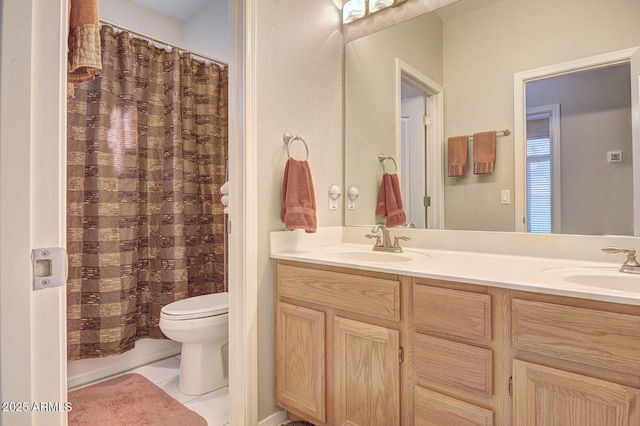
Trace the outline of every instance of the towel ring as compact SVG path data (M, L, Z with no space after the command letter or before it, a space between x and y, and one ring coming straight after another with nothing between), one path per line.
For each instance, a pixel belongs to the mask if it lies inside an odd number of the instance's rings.
M290 147L291 143L297 140L298 141L302 142L305 148L306 154L305 162L307 160L308 160L309 155L309 151L307 143L298 135L292 135L288 132L284 134L283 138L284 142L287 146L287 152L288 158L292 158L291 154L290 153Z
M395 170L393 173L397 173L398 169L397 164L395 160L392 156L386 156L383 154L379 154L378 156L378 160L381 164L383 168L383 173L387 173L385 165L385 161L387 160L391 160L394 164Z

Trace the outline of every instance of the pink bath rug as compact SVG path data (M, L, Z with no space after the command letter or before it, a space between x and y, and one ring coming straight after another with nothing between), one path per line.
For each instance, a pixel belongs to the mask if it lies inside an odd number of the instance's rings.
M162 426L206 426L207 422L204 418L186 407L140 374L127 374L92 385L71 391L68 396L72 409L68 413L68 425L73 426L139 426L143 425Z

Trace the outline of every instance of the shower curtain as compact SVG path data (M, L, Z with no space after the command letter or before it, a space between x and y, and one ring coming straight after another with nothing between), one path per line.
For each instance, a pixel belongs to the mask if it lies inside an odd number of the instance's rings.
M196 60L176 49L169 52L124 32L117 34L111 26L103 26L101 31L103 71L94 81L76 85L74 98L68 101L68 199L67 203L69 274L67 286L68 359L92 358L118 354L131 349L139 338L164 338L158 326L160 309L168 303L191 296L224 291L224 208L219 202L219 189L225 181L227 146L227 68Z

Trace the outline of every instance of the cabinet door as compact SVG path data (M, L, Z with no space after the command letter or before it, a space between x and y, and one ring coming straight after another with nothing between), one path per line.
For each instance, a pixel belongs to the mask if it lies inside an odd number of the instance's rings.
M593 378L517 360L513 360L514 410L515 426L640 426L640 390Z
M399 425L399 335L399 331L338 317L334 321L335 406L336 424L340 425L385 426Z
M325 423L326 418L325 369L325 313L285 303L279 302L276 308L275 350L276 358L276 403L282 407Z

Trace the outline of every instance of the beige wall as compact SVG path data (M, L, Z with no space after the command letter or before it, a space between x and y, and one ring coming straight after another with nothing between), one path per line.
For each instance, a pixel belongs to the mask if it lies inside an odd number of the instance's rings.
M503 0L494 4L465 15L446 19L444 27L445 137L494 129L513 128L513 75L518 72L640 45L640 3L635 0L613 0L605 2L598 0ZM500 205L500 189L514 190L513 136L498 138L496 172L487 176L475 176L470 172L463 178L445 178L446 217L445 226L450 229L514 230L514 205Z
M435 14L429 13L404 23L350 42L345 47L346 74L345 79L345 152L347 163L346 187L357 186L361 195L356 201L356 209L345 211L345 224L376 224L375 210L379 185L383 170L377 159L379 153L394 156L400 168L400 147L396 138L398 121L396 107L397 85L396 56L438 84L442 84L442 21ZM396 43L396 40L406 40L411 42Z
M287 156L282 137L286 131L303 136L309 147L309 160L313 177L318 207L317 214L319 227L342 225L342 197L337 210L328 210L328 190L331 184L343 185L342 156L342 97L343 39L340 31L341 13L331 0L259 0L257 14L256 54L257 68L258 200L258 280L258 340L259 419L264 419L277 410L273 405L273 286L271 262L269 256L268 231L285 229L280 220L282 177Z

